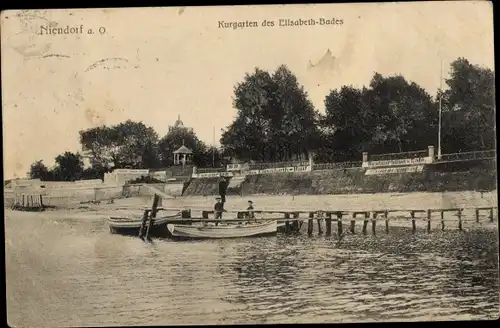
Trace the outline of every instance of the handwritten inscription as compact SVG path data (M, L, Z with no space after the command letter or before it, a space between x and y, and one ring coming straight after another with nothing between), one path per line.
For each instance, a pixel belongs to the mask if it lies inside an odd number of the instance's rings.
M42 25L39 30L39 35L61 35L84 34L90 34L88 35L97 34L101 34L101 35L106 33L106 28L102 26L96 29L90 28L85 28L83 24L79 25L73 26L68 25L64 26Z
M314 18L306 19L301 19L283 18L275 20L264 20L260 22L256 21L251 21L247 20L243 21L230 21L218 20L218 28L229 29L241 29L245 28L268 27L291 27L314 26L340 26L344 24L344 20L333 17L329 18L321 17L323 18L312 19Z

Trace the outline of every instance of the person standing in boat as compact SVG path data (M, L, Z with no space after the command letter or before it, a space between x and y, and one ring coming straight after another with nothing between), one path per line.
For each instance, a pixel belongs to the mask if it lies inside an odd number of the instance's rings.
M224 205L225 204L221 201L222 199L220 196L216 197L216 203L214 207L214 218L217 220L221 220L222 218L222 213L225 212ZM218 225L218 221L214 224L217 226Z
M248 200L247 214L247 218L249 219L253 219L255 218L253 210L254 210L253 203L253 201L252 200Z
M221 177L219 181L219 196L220 194L222 204L224 204L226 201L226 196L227 182L225 178L223 177Z

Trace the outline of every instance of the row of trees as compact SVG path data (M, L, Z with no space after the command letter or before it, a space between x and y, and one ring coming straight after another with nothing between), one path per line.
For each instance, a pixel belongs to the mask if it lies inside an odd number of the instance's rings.
M369 85L362 88L346 86L331 91L325 98L325 114L321 114L315 109L306 92L292 72L285 66L281 66L273 73L257 68L234 87L233 105L237 111L237 118L223 132L221 139L222 151L208 146L191 131L186 129L174 129L162 138L151 128L140 122L127 121L118 125L96 127L80 132L80 142L91 162L92 168L84 170L81 155L67 152L57 157L55 168L47 169L41 160L33 164L29 173L30 177L52 180L72 180L80 178L100 177L111 168L158 168L173 165L173 152L183 144L193 151L193 163L199 167L220 166L223 157L234 157L244 161L282 161L306 159L313 153L317 162L337 162L359 160L363 151L371 153L388 153L426 149L430 145L437 146L439 102L442 106L442 153L495 149L495 137L494 74L492 70L474 65L463 58L459 58L451 64L450 78L446 80L447 90L439 90L436 98L431 97L423 88L399 75L385 77L376 72Z
M451 64L450 78L446 80L447 90L438 90L437 98L432 98L423 88L399 75L385 77L376 72L368 87L358 88L346 86L331 91L325 98L325 114L321 115L314 109L306 93L293 74L284 66L279 67L274 74L258 69L252 74L247 74L244 80L235 87L234 106L237 110L237 118L224 132L220 141L228 153L242 160L280 161L306 157L312 150L315 154L315 160L319 162L335 162L359 160L363 151L371 153L388 153L426 149L430 145L437 146L438 133L439 103L440 97L442 104L442 153L495 149L495 137L494 74L492 70L474 65L463 58L459 58Z
M196 137L194 132L187 129L173 129L161 139L154 129L140 122L129 121L111 126L102 126L80 131L80 143L85 151L85 155L89 160L92 167L84 169L84 156L79 153L66 152L56 157L54 167L48 168L41 159L32 164L28 173L29 177L50 181L72 181L80 179L93 179L98 178L103 179L104 173L108 172L115 168L127 168L140 169L149 168L156 169L173 165L173 152L183 145L189 148L193 151L192 163L202 167L209 165L220 166L221 155L218 149L208 146Z

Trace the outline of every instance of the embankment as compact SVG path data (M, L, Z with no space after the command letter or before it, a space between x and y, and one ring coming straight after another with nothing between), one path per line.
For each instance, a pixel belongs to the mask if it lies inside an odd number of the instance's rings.
M15 203L15 194L41 194L43 198L43 204L47 206L63 207L65 208L74 206L83 203L112 200L121 198L136 197L148 197L153 195L154 191L143 184L133 184L124 186L112 186L102 185L98 187L92 186L83 186L78 188L65 186L58 188L24 188L4 189L4 206L9 207ZM173 197L181 196L184 187L184 183L161 183L157 184L151 184L149 185Z
M447 171L439 167L427 167L424 172L416 173L386 174L376 175L365 175L365 169L359 168L293 173L283 173L247 176L238 187L228 189L227 195L257 195L261 194L274 195L304 195L337 194L357 194L395 192L433 192L456 191L470 191L474 190L489 191L496 189L496 170L482 167L463 171ZM218 191L218 179L214 178L192 179L182 196L203 196L216 195Z

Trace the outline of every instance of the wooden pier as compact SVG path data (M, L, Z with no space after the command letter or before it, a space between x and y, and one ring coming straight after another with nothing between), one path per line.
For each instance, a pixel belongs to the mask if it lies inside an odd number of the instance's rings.
M46 208L43 203L43 198L41 194L16 194L14 202L11 207L11 209L21 211L42 211Z
M432 229L432 223L439 222L442 231L448 226L454 229L463 230L464 223L468 222L479 223L494 222L498 208L494 207L456 208L422 209L385 209L361 211L343 210L325 210L307 211L285 210L256 210L248 211L228 210L223 213L222 219L215 219L213 210L186 208L178 208L158 207L157 197L155 195L152 208L145 208L140 236L142 238L148 236L146 229L150 226L159 211L173 211L181 214L175 218L169 219L169 223L187 224L224 222L229 223L258 222L274 220L280 224L279 232L288 233L296 233L301 231L302 226L307 220L307 234L311 235L315 232L314 228L317 224L317 234L323 234L323 225L327 236L331 235L333 223L337 222L337 236L344 235L344 222L349 221L349 234L357 234L356 227L357 223L362 223L361 233L367 236L369 224L371 223L371 232L374 236L377 232L377 222L384 223L386 235L390 232L390 220L410 221L412 234L417 232L417 222L425 221L425 229L429 234ZM198 216L192 213L200 212Z

